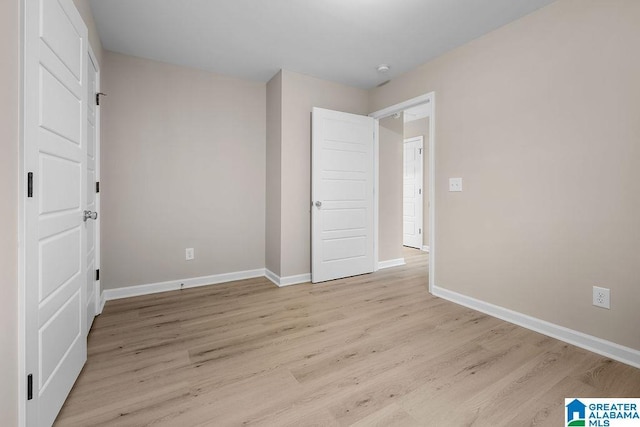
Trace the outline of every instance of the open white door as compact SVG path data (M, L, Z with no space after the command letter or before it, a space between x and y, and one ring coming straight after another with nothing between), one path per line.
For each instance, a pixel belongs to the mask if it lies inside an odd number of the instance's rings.
M374 271L374 141L375 120L369 117L317 108L313 108L312 120L312 282L319 282L366 273Z
M411 138L404 141L403 159L403 245L405 246L422 249L423 245L423 235L422 233L423 221L423 139L421 135L420 137Z
M27 373L26 425L31 426L45 426L53 423L86 360L86 229L83 220L86 207L87 117L87 29L71 0L25 1L24 66L24 168L27 187L23 206L24 210L25 350L25 365Z

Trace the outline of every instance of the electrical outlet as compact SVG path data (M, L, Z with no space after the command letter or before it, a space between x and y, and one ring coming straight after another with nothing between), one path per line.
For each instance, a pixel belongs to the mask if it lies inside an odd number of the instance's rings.
M610 309L610 289L601 287L593 286L593 305L599 307Z
M449 178L449 191L452 192L461 192L462 190L462 178Z
M194 248L186 248L185 251L185 258L187 261L192 260L194 260L195 256L195 253Z

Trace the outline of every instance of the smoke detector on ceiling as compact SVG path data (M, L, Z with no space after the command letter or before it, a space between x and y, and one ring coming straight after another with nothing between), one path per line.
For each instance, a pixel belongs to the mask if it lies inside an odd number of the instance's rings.
M389 71L390 70L390 66L386 64L381 64L377 67L377 71L381 73L385 73Z

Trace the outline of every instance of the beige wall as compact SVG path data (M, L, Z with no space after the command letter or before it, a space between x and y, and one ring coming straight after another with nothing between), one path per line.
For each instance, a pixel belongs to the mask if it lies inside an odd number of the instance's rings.
M18 379L18 292L17 265L18 243L18 189L20 93L20 0L8 0L0 3L0 57L4 58L0 71L0 296L0 373L0 418L2 425L17 425L18 405L17 397Z
M98 34L96 25L93 16L89 0L73 0L75 5L79 12L88 29L89 42L92 48L94 54L99 63L102 64L103 48Z
M404 123L404 139L420 136L423 136L423 228L423 246L429 246L429 119L428 117Z
M267 84L266 94L266 202L265 267L273 273L279 276L281 275L281 205L282 201L281 194L282 185L281 160L282 153L281 149L282 135L282 73L278 72Z
M105 289L263 268L265 264L265 185L266 85L110 52L104 52L103 83L108 96L103 105L102 178L102 284ZM185 261L186 247L195 247L195 261Z
M396 260L403 257L403 123L403 119L401 114L399 118L387 117L379 121L379 163L378 240L378 261Z
M282 176L282 193L281 220L282 226L281 277L310 273L310 219L311 185L310 181L311 149L310 139L311 127L310 114L313 107L318 107L359 114L368 114L368 95L366 91L322 80L290 71L282 70Z
M640 55L636 54L640 41L640 2L625 0L561 0L449 53L402 76L383 87L371 91L372 111L430 91L436 92L436 278L438 286L639 350L640 338L636 326L640 324L638 269L640 262L640 130ZM611 310L596 308L591 305L593 284L611 288ZM463 177L463 193L447 192L448 177Z

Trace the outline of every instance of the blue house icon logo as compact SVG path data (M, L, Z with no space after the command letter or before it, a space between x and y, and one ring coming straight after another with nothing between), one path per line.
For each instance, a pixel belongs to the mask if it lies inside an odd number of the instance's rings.
M567 405L567 426L585 426L585 413L586 405L579 400L575 399Z

